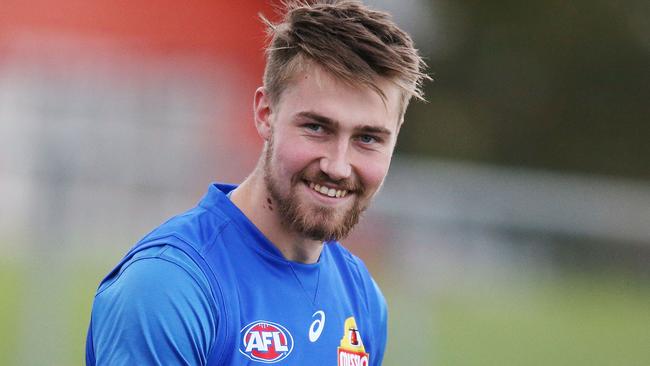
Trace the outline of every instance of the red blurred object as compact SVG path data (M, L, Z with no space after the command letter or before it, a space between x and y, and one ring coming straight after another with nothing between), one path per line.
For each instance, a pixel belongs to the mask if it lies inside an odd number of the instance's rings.
M146 73L161 63L167 63L173 71L178 60L200 80L213 91L214 98L222 98L221 106L228 105L230 110L224 111L215 106L211 114L215 123L228 122L232 127L228 132L230 138L219 141L245 153L252 149L243 150L241 142L257 143L258 139L249 117L254 89L261 84L264 62L263 50L265 39L263 25L258 16L260 12L272 18L276 13L267 0L193 0L182 2L167 0L155 1L127 0L1 0L0 5L0 68L7 57L13 58L13 64L27 65L34 64L47 69L51 75L67 75L78 72L80 63L100 71L102 63L111 65L120 72L116 77L124 80L148 78Z
M357 329L351 328L352 329L348 329L352 332L351 335L351 342L349 342L353 345L357 345L359 344L357 336Z
M255 70L260 70L263 65L261 54L264 38L262 27L257 15L261 11L266 14L273 14L267 2L259 0L242 0L238 1L220 0L202 1L198 0L182 2L165 0L155 2L145 1L101 0L59 0L55 1L41 0L26 1L20 0L3 0L0 6L0 47L10 42L13 37L25 32L52 33L70 33L82 35L86 37L105 37L135 45L141 50L154 52L198 51L216 55L231 55Z

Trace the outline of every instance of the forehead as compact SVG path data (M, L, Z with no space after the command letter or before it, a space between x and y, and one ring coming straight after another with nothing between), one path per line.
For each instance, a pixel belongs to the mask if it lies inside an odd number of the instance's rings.
M386 79L379 79L376 83L385 95L385 99L381 97L377 91L362 85L350 85L336 78L316 65L310 64L295 73L283 92L277 106L277 112L285 117L290 117L305 112L313 112L341 122L344 125L375 125L387 128L393 131L397 128L400 117L399 107L401 99L401 92L398 86Z

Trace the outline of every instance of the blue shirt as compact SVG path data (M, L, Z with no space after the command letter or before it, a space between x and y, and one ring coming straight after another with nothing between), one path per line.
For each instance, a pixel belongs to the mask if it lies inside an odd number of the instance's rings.
M94 301L87 343L87 365L258 365L272 363L280 365L381 365L386 341L386 307L384 299L361 260L351 254L337 242L327 242L319 260L316 264L302 264L286 260L279 251L225 195L235 186L214 184L196 208L167 221L139 242L101 283Z

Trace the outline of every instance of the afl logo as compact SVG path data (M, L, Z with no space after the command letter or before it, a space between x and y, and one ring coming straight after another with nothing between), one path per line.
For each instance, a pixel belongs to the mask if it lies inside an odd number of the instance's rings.
M288 357L293 348L293 338L287 329L279 324L267 321L260 320L249 324L241 330L241 339L239 351L251 360L264 363L276 363Z

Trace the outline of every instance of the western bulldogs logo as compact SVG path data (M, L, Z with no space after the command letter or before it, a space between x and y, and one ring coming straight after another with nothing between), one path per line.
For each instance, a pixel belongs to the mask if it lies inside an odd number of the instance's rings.
M293 348L293 338L287 329L279 324L267 321L260 320L249 324L241 330L240 352L251 360L264 363L276 363L288 357Z
M338 366L368 366L370 363L370 355L366 352L354 317L350 317L345 320L343 330L343 337L338 348Z

